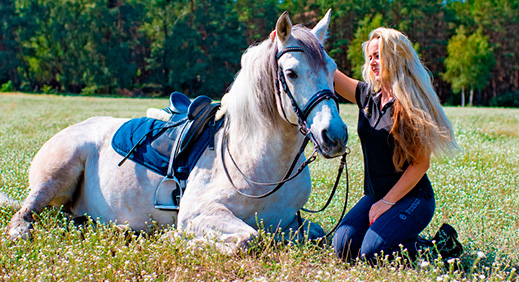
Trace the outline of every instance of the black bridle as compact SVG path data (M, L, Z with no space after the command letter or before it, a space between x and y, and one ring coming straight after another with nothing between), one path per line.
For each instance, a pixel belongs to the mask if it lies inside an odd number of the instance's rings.
M322 151L307 125L307 120L308 116L315 106L324 100L334 100L339 111L338 99L335 93L329 89L323 89L314 94L301 110L298 105L287 84L283 69L278 64L278 75L276 78L276 94L281 104L282 102L280 84L290 101L293 109L298 119L297 125L290 122L282 105L281 107L284 119L289 123L299 127L299 131L305 136L304 140L294 160L283 178L280 182L268 183L264 183L256 182L250 179L240 170L229 149L228 134L229 122L226 123L222 140L221 151L223 167L229 181L237 193L248 198L259 199L264 198L271 195L280 189L282 185L298 176L306 167L316 159L317 151ZM226 148L233 164L237 170L246 181L255 185L265 186L278 185L273 189L265 194L257 195L251 195L241 192L234 184L229 174L225 161L224 153ZM346 176L347 174L346 156L350 151L348 147L347 150L342 156L336 179L330 195L324 206L318 210L310 210L302 208L304 212L315 213L323 211L327 208L333 198L340 180L343 171L346 166ZM304 161L299 167L294 175L290 176L297 162L304 151L307 144L311 139L315 149L311 157ZM301 47L288 47L280 51L276 56L276 63L285 54L291 52L305 52ZM345 204L340 218L337 224L326 236L327 237L335 230L343 217L347 206L347 201L349 186L349 180L347 175L347 187Z
M287 84L283 69L282 67L278 66L278 75L276 81L276 93L278 97L280 102L282 101L281 96L282 94L280 90L279 84L281 84L284 92L288 97L290 101L294 111L298 118L298 125L303 135L307 135L309 131L306 121L310 113L317 104L324 100L328 100L332 99L336 104L337 109L339 109L338 102L338 98L334 92L329 89L322 89L313 95L303 108L301 109L298 105ZM276 56L276 62L285 54L291 52L300 52L304 53L303 49L299 47L288 47L280 51ZM286 121L292 124L288 119L282 106L283 115Z

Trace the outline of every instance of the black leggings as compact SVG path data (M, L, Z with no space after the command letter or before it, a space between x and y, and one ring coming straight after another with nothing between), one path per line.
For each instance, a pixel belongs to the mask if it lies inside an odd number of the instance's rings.
M370 226L369 223L369 211L371 207L375 202L368 196L364 196L346 215L342 221L335 234L333 240L333 246L336 254L339 258L344 259L359 257L370 260L374 257L376 253L381 254L381 250L386 255L390 255L395 251L400 251L400 245L412 255L416 254L417 250L417 236L429 223L433 216L435 208L435 202L434 197L416 196L407 196L403 198L382 215Z

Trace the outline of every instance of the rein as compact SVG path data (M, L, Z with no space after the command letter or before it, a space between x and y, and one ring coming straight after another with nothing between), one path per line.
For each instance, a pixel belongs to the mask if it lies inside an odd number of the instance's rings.
M316 156L317 150L315 150L311 157L303 162L299 167L294 175L290 176L296 164L303 152L309 140L310 139L306 136L295 158L282 180L278 182L268 183L262 183L254 181L247 177L241 170L238 166L229 150L228 134L227 133L228 127L228 123L226 123L225 130L222 139L221 151L222 159L222 164L227 177L235 191L239 194L248 198L259 199L267 197L278 191L282 186L282 185L298 176L304 169L307 166L315 160ZM224 150L224 143L228 153L234 166L243 178L248 182L255 185L265 186L278 185L270 191L264 194L258 195L252 195L241 192L235 185L231 178L225 163Z
M257 199L268 197L280 189L283 184L293 179L297 176L311 163L316 159L317 152L322 150L314 138L307 125L306 119L314 107L323 100L333 99L338 107L338 99L334 92L328 89L321 90L312 96L303 109L298 106L286 82L283 70L280 66L277 78L276 76L276 93L281 101L281 93L279 83L283 88L283 90L290 100L294 111L298 118L298 125L292 125L298 126L300 131L305 137L303 142L291 165L281 181L270 183L264 183L256 182L247 177L240 169L234 159L229 149L228 134L229 123L227 120L223 135L221 148L222 164L226 175L232 186L237 193L248 198ZM234 166L240 174L247 182L255 185L265 186L278 185L270 191L260 195L252 195L241 192L235 185L231 178L225 163L225 148ZM316 213L324 211L329 205L334 196L344 169L346 166L347 187L345 204L340 218L343 218L347 205L347 201L349 186L349 181L346 161L346 157L350 152L349 148L342 156L336 179L330 195L324 206L318 210L310 210L303 208L301 210L311 213ZM290 176L306 146L311 139L315 149L311 157L303 162L299 167L294 175ZM276 59L279 60L281 56L289 52L305 52L301 47L288 47L277 54ZM326 237L336 230L340 222L340 219L336 226L326 236ZM285 120L291 124L287 118L286 113L282 109Z

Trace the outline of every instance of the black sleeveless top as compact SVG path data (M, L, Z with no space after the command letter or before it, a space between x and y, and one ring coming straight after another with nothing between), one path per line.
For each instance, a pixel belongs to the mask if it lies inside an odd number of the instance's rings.
M400 178L408 166L407 162L402 168L403 172L397 172L393 163L394 141L393 137L389 133L393 124L392 115L394 99L385 104L381 110L380 107L381 93L372 95L367 83L363 82L359 82L356 89L356 99L359 110L358 128L357 129L361 144L364 160L364 194L370 197L373 201L377 201L384 197ZM407 195L412 196L416 196L423 192L427 198L435 196L430 182L426 173L417 184Z

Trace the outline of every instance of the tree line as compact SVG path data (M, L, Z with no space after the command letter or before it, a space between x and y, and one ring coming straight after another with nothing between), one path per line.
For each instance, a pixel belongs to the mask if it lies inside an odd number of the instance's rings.
M396 28L408 36L432 75L435 88L443 103L457 105L519 106L519 62L516 49L519 44L519 0L332 0L129 0L0 0L0 83L2 91L15 91L57 93L112 94L131 96L165 96L174 91L181 91L192 97L202 94L215 98L221 97L239 69L241 55L247 47L266 38L275 25L276 20L283 11L288 11L294 23L302 23L312 28L328 9L332 9L332 20L325 49L345 73L361 80L360 67L364 61L360 44L367 39L370 31L379 26Z

